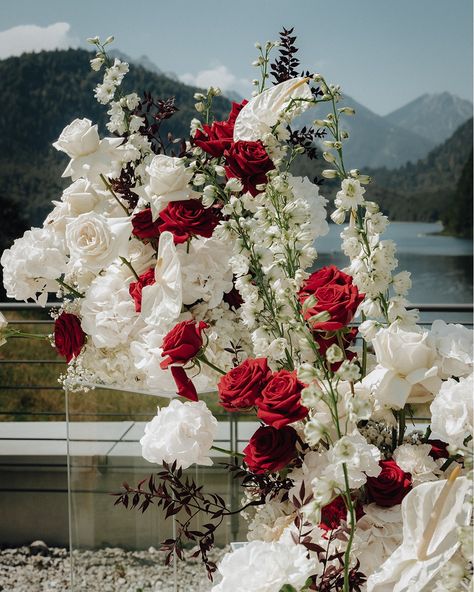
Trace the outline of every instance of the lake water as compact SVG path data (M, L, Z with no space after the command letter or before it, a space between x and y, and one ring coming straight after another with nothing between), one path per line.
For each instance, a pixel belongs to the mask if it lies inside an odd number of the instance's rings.
M409 296L410 301L417 304L438 303L473 303L473 244L471 240L437 235L442 229L442 225L434 223L400 222L392 222L383 236L384 239L390 239L396 241L399 265L397 271L406 270L412 273L413 286ZM331 264L341 267L346 267L348 260L341 251L340 233L344 227L331 224L329 235L317 240L315 245L319 255L315 268Z

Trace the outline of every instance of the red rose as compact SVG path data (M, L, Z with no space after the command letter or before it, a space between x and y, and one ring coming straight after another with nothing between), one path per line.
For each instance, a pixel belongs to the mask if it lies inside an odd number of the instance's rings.
M250 192L254 197L259 192L255 186L268 183L266 173L274 168L273 163L269 157L261 141L239 141L232 144L224 153L226 161L225 169L227 178L238 178L242 182L244 192Z
M244 460L247 465L252 472L258 474L264 473L268 471L276 471L281 469L288 465L288 463L296 457L296 448L297 434L295 430L289 426L285 426L280 429L276 429L270 426L261 426L253 435L248 444L243 451L245 455Z
M185 243L191 236L196 235L210 238L214 230L220 219L219 212L216 208L204 208L200 200L192 199L188 200L170 202L165 209L160 212L159 217L160 223L159 227L161 232L168 231L173 234L175 244Z
M326 333L316 332L313 335L314 339L319 347L319 352L322 357L325 357L327 351L333 344L340 345L336 334L330 334L328 338ZM354 327L347 332L342 333L341 337L344 348L346 359L351 360L356 356L355 352L346 349L354 343L358 333L358 328ZM331 369L334 373L339 368L342 362L331 364Z
M352 277L344 273L332 265L321 269L313 273L305 282L299 294L301 305L305 302L309 296L314 295L317 301L314 306L305 311L304 318L308 319L316 314L326 311L330 314L330 319L325 322L316 322L313 326L313 330L322 331L335 331L347 326L351 321L359 305L363 301L364 295L359 293L358 289L352 282Z
M279 429L288 424L303 419L308 413L308 409L300 404L301 390L306 386L298 380L296 371L281 370L274 373L262 391L260 396L256 401L258 409L257 416L267 424Z
M135 303L135 308L136 312L141 312L142 292L143 287L154 284L156 280L155 279L155 270L151 268L138 277L140 278L135 282L131 282L129 286L129 293Z
M229 148L233 142L234 125L238 114L247 101L245 99L241 104L232 102L232 108L227 121L223 122L215 122L211 125L203 124L203 130L197 130L194 137L194 144L212 156L217 158L222 156L225 150Z
M403 499L411 489L412 485L412 479L410 474L403 471L394 460L380 460L379 464L382 470L378 477L367 477L367 483L366 485L369 501L374 502L378 505L384 507L391 507L401 503Z
M81 351L86 339L86 335L82 329L80 319L73 314L62 312L55 321L54 328L54 333L55 347L58 353L65 358L68 363L75 357L77 357Z
M255 402L271 373L268 367L266 358L261 358L251 359L249 358L223 376L218 383L218 388L220 403L227 411L236 411L254 406Z
M201 349L203 345L202 330L208 327L208 324L202 321L196 322L192 320L179 322L164 338L162 345L162 355L165 359L160 364L161 368L164 369L171 365L184 365L193 359Z
M450 455L447 449L448 444L438 439L431 439L427 440L427 444L431 444L431 450L429 454L434 460L441 458L448 459Z
M159 218L153 223L151 209L147 208L134 215L131 221L133 227L132 234L141 239L149 239L158 237L160 232L159 228L160 222Z
M342 521L347 521L348 511L343 496L339 495L328 504L321 509L321 521L319 525L320 528L326 531L330 531L339 527ZM356 520L360 519L364 514L361 504L355 503Z

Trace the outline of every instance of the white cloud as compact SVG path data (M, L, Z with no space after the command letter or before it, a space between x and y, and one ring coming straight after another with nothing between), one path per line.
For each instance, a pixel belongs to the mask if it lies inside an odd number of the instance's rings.
M225 65L217 65L215 67L200 71L195 74L187 73L180 75L179 79L186 84L204 88L211 86L217 86L224 92L231 90L235 91L244 96L249 96L251 89L251 83L248 79L236 77Z
M59 22L45 27L34 25L20 25L0 32L0 59L12 56L18 56L25 52L35 52L43 50L64 49L78 46L78 39L70 33L71 27L69 23Z

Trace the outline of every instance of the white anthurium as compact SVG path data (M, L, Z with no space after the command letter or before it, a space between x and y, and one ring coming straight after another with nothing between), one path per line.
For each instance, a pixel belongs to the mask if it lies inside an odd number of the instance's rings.
M293 99L301 99L294 104L294 109L290 107L289 112L293 116L301 113L311 105L309 101L313 98L308 78L294 78L274 86L258 95L248 102L242 109L237 117L234 128L234 141L257 141L269 132L270 128L277 123L280 117Z
M424 483L413 489L405 498L402 503L403 533L403 542L382 566L380 570L370 576L367 583L367 592L431 592L433 581L460 546L458 528L469 525L472 511L469 498L472 487L470 480L465 477L455 479L460 469L456 468L447 480Z
M164 330L180 316L182 305L182 282L180 261L174 243L173 235L169 232L163 232L160 236L155 272L155 283L144 287L142 291L142 308L141 313L147 324L158 326Z

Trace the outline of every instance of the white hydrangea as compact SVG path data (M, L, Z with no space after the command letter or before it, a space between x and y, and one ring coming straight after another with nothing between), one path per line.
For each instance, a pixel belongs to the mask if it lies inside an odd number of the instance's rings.
M250 541L259 540L267 542L273 542L279 540L284 530L294 519L294 506L289 502L282 502L277 499L272 500L267 500L264 505L258 506L252 520L249 522L248 527L247 539Z
M317 569L313 559L308 557L307 549L303 545L287 544L276 542L253 541L225 555L218 567L222 579L220 583L212 588L212 592L279 592L284 585L288 584L299 590L303 587L306 581Z
M447 324L441 320L437 320L433 322L431 329L431 336L434 341L436 348L441 359L440 367L443 374L446 378L453 376L459 377L469 375L473 369L473 331L459 324Z
M232 271L229 261L232 252L230 244L213 238L200 238L192 240L189 249L186 244L178 245L176 249L180 260L181 266L183 297L183 304L190 305L202 299L211 308L217 306L222 300L224 293L228 292L233 288L232 277Z
M82 328L91 338L95 346L99 348L103 347L112 348L128 342L134 331L138 330L140 318L136 312L134 303L129 293L128 272L113 265L104 275L95 278L81 303Z
M32 299L44 306L47 300L48 292L55 292L59 289L59 285L55 280L65 273L67 264L65 244L63 238L51 228L33 228L25 232L21 238L15 240L12 246L4 251L0 260L3 270L3 280L6 291L8 297L18 300L25 300Z
M209 454L217 433L218 422L203 401L189 401L184 403L176 399L172 399L168 406L162 409L158 408L157 414L145 427L145 434L140 440L143 458L149 462L160 464L164 462L170 463L177 462L177 466L186 469L194 463L209 466L213 464Z
M459 382L453 379L449 379L443 383L437 395L431 405L430 409L432 417L431 422L432 429L435 434L444 441L457 447L462 447L464 439L469 435L473 435L473 418L474 408L473 399L474 381L472 373L469 377L459 379Z

